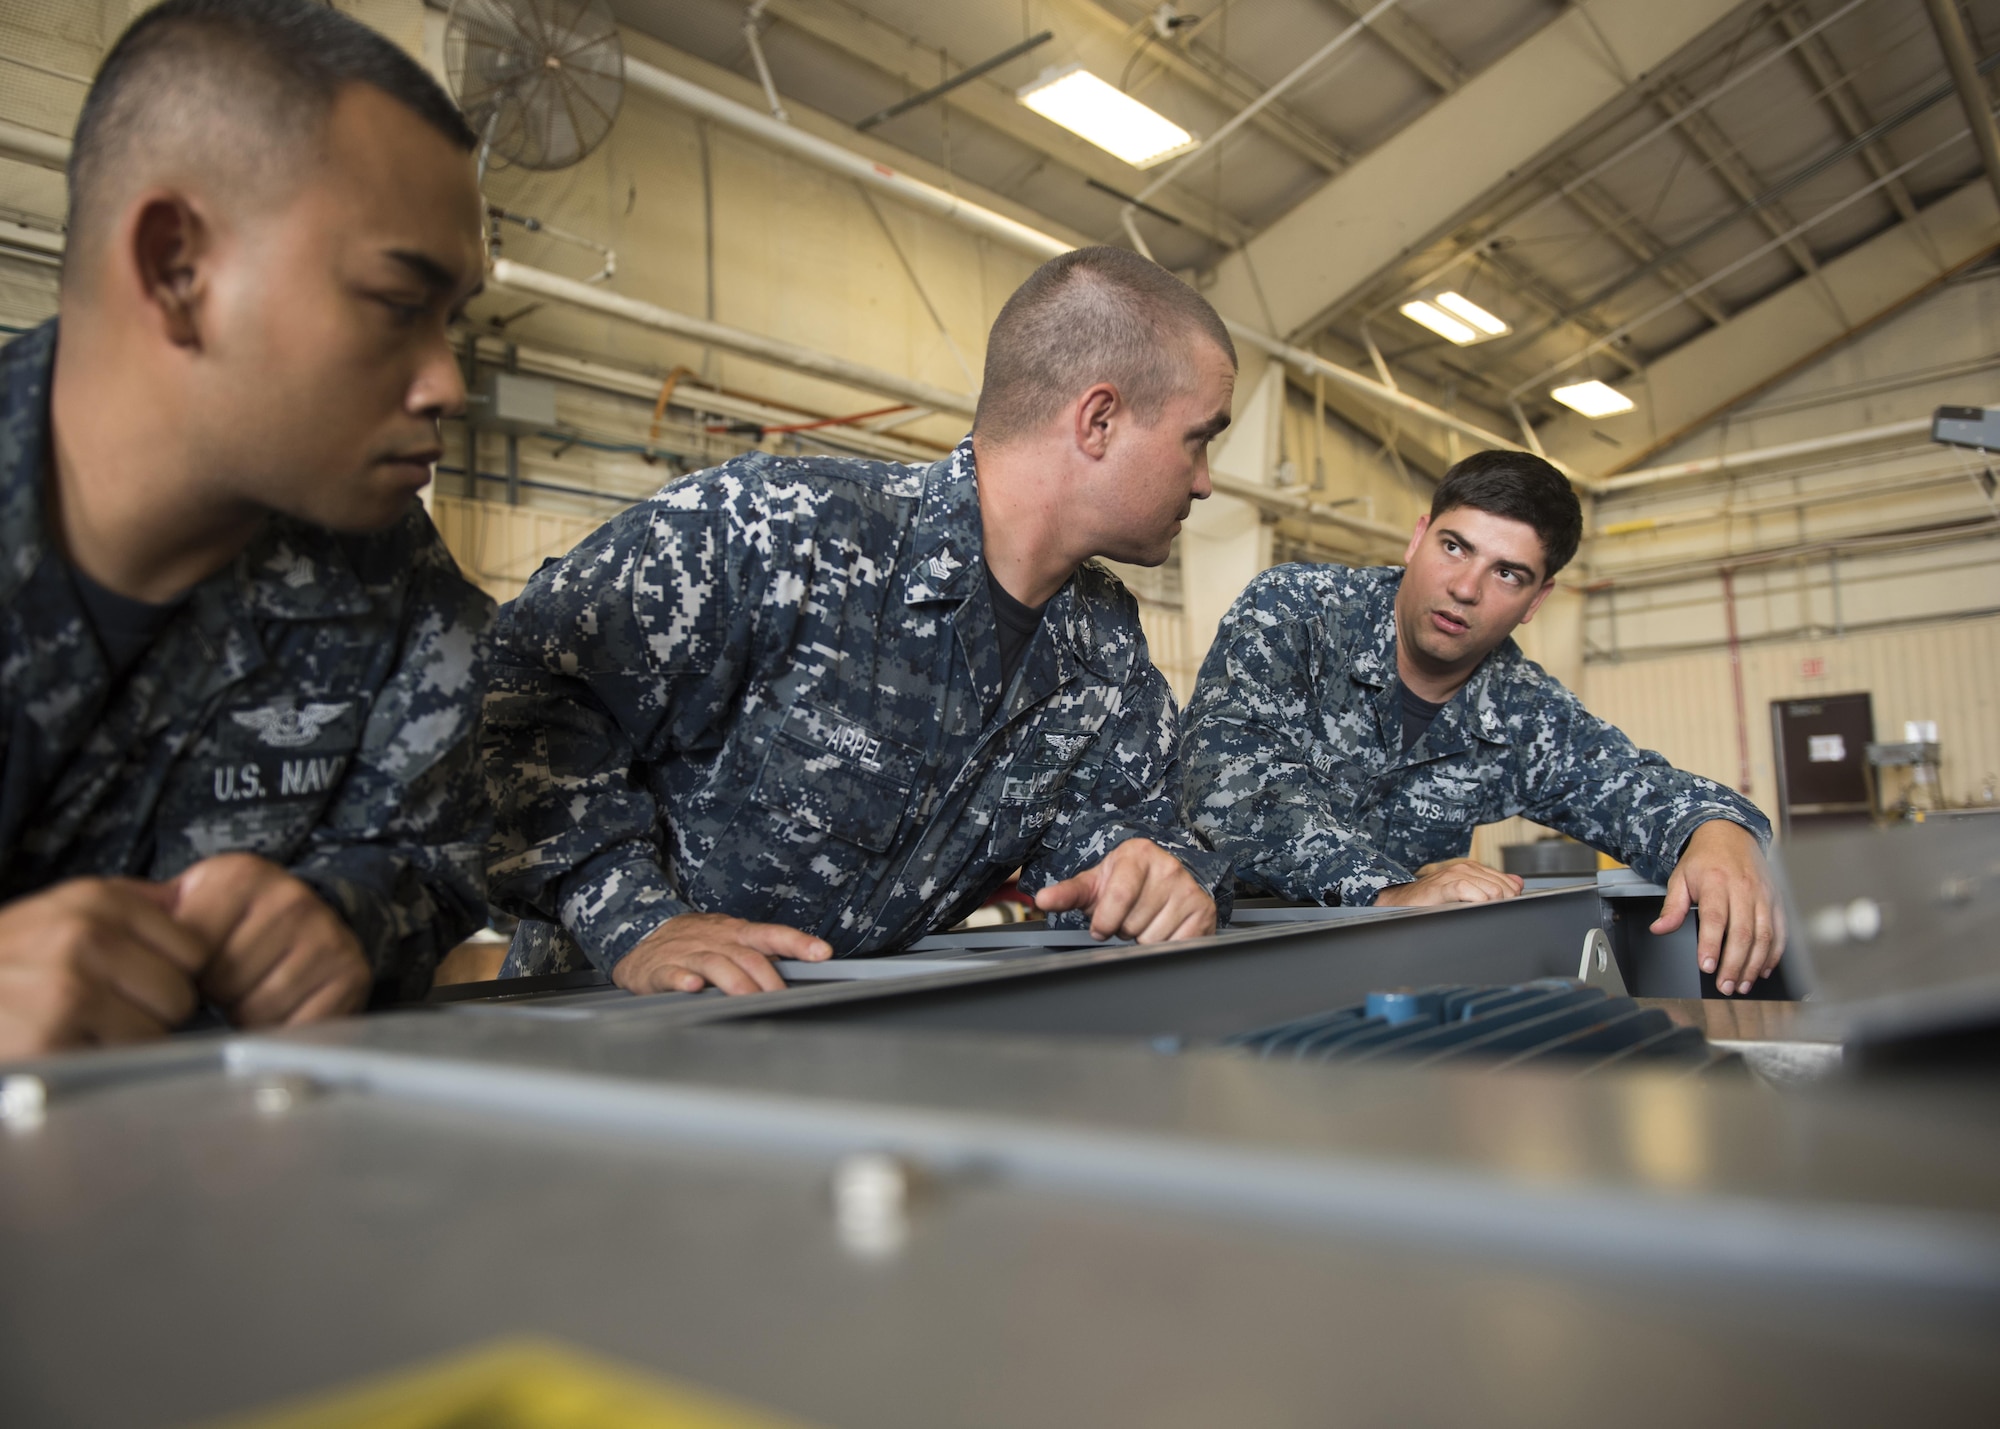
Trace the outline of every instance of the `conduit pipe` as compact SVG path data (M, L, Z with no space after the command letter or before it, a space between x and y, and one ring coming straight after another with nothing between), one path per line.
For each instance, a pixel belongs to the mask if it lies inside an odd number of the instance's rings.
M493 285L515 292L565 304L863 390L883 393L915 404L967 416L974 414L976 398L806 348L666 309L502 258L494 261L490 274Z
M58 171L66 171L71 146L67 139L6 121L0 121L0 156Z
M1401 546L1407 543L1411 532L1385 523L1351 515L1335 507L1313 501L1304 495L1282 491L1211 473L1211 484L1217 493L1246 501L1263 509L1312 521L1336 525L1355 532Z
M1929 433L1933 419L1926 417L1776 445L1635 470L1600 481L1595 488L1599 495L1611 495L1674 478L1713 474L1851 447Z

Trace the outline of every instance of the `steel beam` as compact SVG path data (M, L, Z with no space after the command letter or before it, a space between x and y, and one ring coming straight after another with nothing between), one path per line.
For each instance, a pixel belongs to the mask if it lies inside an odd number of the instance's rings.
M1666 6L1655 0L1598 0L1586 14L1575 7L1464 84L1219 264L1210 297L1226 315L1245 318L1261 314L1253 268L1272 304L1274 323L1280 336L1306 331L1323 314L1373 282L1391 265L1430 242L1596 113L1628 92L1627 75L1648 74L1737 8L1737 0L1685 0Z
M1595 480L1640 463L1696 431L1744 399L1833 350L1930 291L1954 273L1992 252L2000 238L2000 208L1985 181L1969 184L1922 210L1916 224L1898 224L1822 265L1819 278L1803 277L1649 364L1645 381L1630 389L1638 407L1633 413L1596 422L1564 415L1541 430L1547 448ZM1845 320L1826 302L1825 288L1835 293ZM1622 445L1610 448L1592 434L1598 431Z
M2000 133L1992 114L1992 102L1954 0L1926 0L1939 43L1995 197L2000 199Z

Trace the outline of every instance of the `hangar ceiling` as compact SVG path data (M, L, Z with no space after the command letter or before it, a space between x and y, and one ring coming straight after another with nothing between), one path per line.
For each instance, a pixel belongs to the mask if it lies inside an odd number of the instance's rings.
M1225 312L1508 432L1524 419L1551 450L1593 475L1625 468L1992 251L1994 199L1927 0L1657 1L1457 0L1197 0L1163 7L1122 0L769 0L754 9L728 0L613 0L622 21L654 38L755 79L751 24L781 96L852 124L1047 30L1050 40L869 133L1084 235L1127 243L1126 217L1155 256L1207 286ZM1137 170L1025 109L1014 92L1047 67L1081 64L1204 139L1262 97L1262 110L1184 166ZM1506 322L1507 334L1461 348L1410 322L1398 305L1447 287ZM1440 436L1395 430L1350 396L1328 393L1333 409L1433 473L1450 457ZM1639 405L1632 415L1589 424L1551 401L1551 388L1590 376L1615 384ZM2000 0L1972 0L1957 7L1991 112L1991 66L2000 60ZM1346 42L1272 100L1267 93L1312 54L1352 28Z

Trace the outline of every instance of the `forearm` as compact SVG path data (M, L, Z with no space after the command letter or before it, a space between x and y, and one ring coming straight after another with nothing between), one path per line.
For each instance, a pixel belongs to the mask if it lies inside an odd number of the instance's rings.
M1617 777L1605 779L1596 790L1567 795L1552 804L1527 810L1529 817L1613 855L1649 881L1665 884L1697 829L1717 819L1745 828L1762 846L1768 846L1772 834L1768 820L1748 801L1712 781L1667 767L1646 770L1644 779Z

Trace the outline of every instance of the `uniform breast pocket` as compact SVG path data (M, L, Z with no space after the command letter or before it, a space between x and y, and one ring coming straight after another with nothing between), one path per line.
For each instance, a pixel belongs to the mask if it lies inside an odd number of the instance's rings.
M830 709L802 703L793 706L775 735L751 796L753 802L787 821L877 854L893 845L907 812L918 759L915 751L875 733L862 723Z
M345 779L359 741L363 718L360 703L350 700L280 701L225 708L183 757L182 768L170 782L158 824L158 846L165 864L183 864L225 852L253 852L283 862L300 848Z
M215 756L208 774L212 801L218 805L278 802L321 802L339 786L358 743L361 721L358 702L349 701L280 702L226 710L214 725Z
M1093 731L1036 730L1003 775L996 828L998 857L1022 858L1054 823L1066 790L1093 741Z

